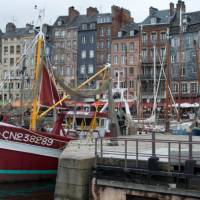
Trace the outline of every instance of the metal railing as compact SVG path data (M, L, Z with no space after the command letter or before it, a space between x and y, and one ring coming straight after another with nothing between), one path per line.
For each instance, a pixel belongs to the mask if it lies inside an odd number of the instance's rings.
M114 138L110 139L100 138L95 140L95 154L96 160L103 158L107 158L118 159L122 160L124 164L123 168L127 168L128 161L133 160L135 161L135 168L139 167L138 165L139 161L147 160L152 157L155 157L159 158L159 161L167 164L169 172L173 166L177 166L179 172L181 172L181 168L185 163L186 160L195 160L200 166L200 152L199 148L200 144L200 141L192 141L192 136L188 136L188 140L172 140L157 139L155 133L152 133L151 139L133 138ZM112 143L119 144L116 146L112 145Z

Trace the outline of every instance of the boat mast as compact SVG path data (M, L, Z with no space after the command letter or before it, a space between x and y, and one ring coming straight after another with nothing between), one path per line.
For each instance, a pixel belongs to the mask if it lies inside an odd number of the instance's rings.
M34 76L34 84L32 85L36 85L36 84L39 80L39 71L40 71L39 69L41 65L42 50L43 44L44 43L42 34L40 34L39 33L37 42L36 44L35 55L35 59ZM39 96L35 95L32 105L32 111L30 125L30 129L32 130L36 130L36 124L38 116L38 97Z
M22 78L20 92L20 110L21 108L20 112L21 110L20 119L20 123L22 127L24 124L24 110L23 106L24 92L24 77L25 79L24 75L25 75L24 73L26 69L26 65L25 67L26 63L26 43L24 47L24 52L22 58L22 65L21 74Z
M44 36L42 30L43 25L42 21L44 17L44 10L39 10L40 14L39 16L40 24L40 28L39 32L36 37L36 41L35 55L34 60L35 58L34 74L34 78L33 87L36 86L39 81L40 70L42 66L42 54L43 54L42 50L44 46ZM30 122L30 129L32 130L36 130L37 121L38 117L38 94L35 94L32 105L32 110Z
M180 9L179 24L179 70L178 77L179 75L178 84L179 82L178 86L179 84L178 91L178 122L180 122L180 117L181 119L180 112L180 105L182 89L181 82L181 73L183 69L181 68L183 68L182 63L182 53L183 55L182 48L182 39L183 35L182 24L182 5Z
M166 45L166 77L165 84L166 92L165 109L165 128L166 132L169 132L169 125L170 127L169 120L169 115L170 111L169 113L170 97L170 93L169 95L171 87L170 84L171 84L170 77L170 41L169 32L169 28L167 28L167 33L166 38L167 36L166 40L167 38Z
M153 59L154 63L154 78L153 89L154 101L152 115L153 116L157 115L156 114L156 94L157 90L156 79L156 47L155 44L153 50L154 48L154 59L153 57L154 61Z

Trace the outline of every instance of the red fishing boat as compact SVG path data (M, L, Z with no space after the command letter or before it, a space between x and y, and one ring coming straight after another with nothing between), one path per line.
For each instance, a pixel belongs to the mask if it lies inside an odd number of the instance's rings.
M62 122L63 117L61 113L57 113L57 119L54 124L51 132L46 132L38 131L37 126L37 120L40 106L47 107L52 105L60 99L54 83L49 75L48 70L46 66L44 61L42 61L42 53L41 49L45 46L44 45L43 35L41 31L37 36L37 41L35 50L37 54L35 57L35 82L40 80L40 87L37 83L38 88L38 92L35 92L35 95L32 107L32 113L30 121L30 128L28 129L16 125L12 125L4 122L0 122L0 182L10 181L14 181L35 180L43 178L55 177L58 163L58 159L62 151L70 140L75 139L69 135L61 136ZM62 103L58 105L62 108ZM56 110L60 112L60 108ZM41 72L41 78L39 77ZM33 84L33 89L35 86Z

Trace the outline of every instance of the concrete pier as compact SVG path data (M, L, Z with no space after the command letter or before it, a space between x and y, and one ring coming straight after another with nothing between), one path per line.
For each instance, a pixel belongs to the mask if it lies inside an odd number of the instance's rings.
M114 200L133 200L137 199L141 200L193 200L200 199L200 160L199 153L200 137L195 137L195 141L192 145L192 160L190 160L189 149L188 136L177 136L157 134L152 140L151 135L137 135L117 139L117 146L113 146L110 140L101 139L97 141L96 145L87 140L75 141L71 142L66 148L61 155L59 162L55 194L55 200Z
M74 141L68 145L61 155L58 166L58 172L56 181L56 185L54 199L57 200L88 200L89 198L89 184L92 171L92 169L94 166L94 144L89 143L86 139L85 141Z

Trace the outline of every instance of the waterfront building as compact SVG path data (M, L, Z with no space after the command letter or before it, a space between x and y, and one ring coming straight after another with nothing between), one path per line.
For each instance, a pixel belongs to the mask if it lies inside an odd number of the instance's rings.
M87 14L82 16L82 21L79 26L78 33L78 41L77 46L78 44L77 53L77 79L78 85L82 83L94 74L96 73L96 26L98 10L95 8L90 7L88 8L87 9ZM90 88L94 88L96 86L95 81L92 81L91 85L90 83Z
M77 85L76 84L77 59L77 48L78 30L78 26L80 23L81 17L78 11L73 8L75 7L70 7L68 12L68 16L59 16L55 22L52 27L52 63L57 69L58 74L63 78L65 82L73 86Z
M168 33L170 21L172 14L169 9L163 10L159 10L153 7L149 7L149 16L141 23L140 28L141 33L140 34L140 48L141 54L140 52L141 58L140 56L141 64L140 62L141 68L140 72L141 90L141 97L143 100L144 106L145 108L145 104L151 105L154 100L154 71L156 71L156 84L157 86L161 68L161 64L163 61L163 67L166 74L168 65L167 61L169 56L168 52L169 48L167 44ZM162 74L158 92L157 101L160 102L166 98L166 80ZM153 69L156 64L156 70ZM155 57L153 56L155 52Z
M31 95L32 83L34 71L34 62L33 57L34 49L30 48L27 56L26 57L25 65L23 66L20 58L24 51L31 43L33 39L35 34L32 25L28 24L23 28L18 28L12 23L8 23L6 26L6 32L1 36L2 48L2 57L1 55L2 64L0 70L0 83L5 82L0 89L0 100L5 103L9 100L16 100L20 98L21 92L21 82L24 77L24 87L23 94L25 99L29 98Z
M179 0L176 6L176 9L174 8L175 13L170 25L171 50L171 57L172 79L172 87L173 95L176 99L177 102L182 101L179 103L193 103L198 102L199 92L198 72L199 64L199 48L200 34L199 36L200 30L200 11L187 13L184 2Z
M111 11L112 9L111 13L107 13L99 14L97 17L97 50L96 54L97 60L97 68L101 68L103 64L112 62L111 61L111 46L112 38L117 36L118 32L121 28L127 24L128 24L133 21L130 11L126 10L126 9L115 6L112 6Z
M118 78L120 78L120 87L123 88L127 88L127 93L124 95L129 99L137 99L137 85L138 81L137 81L139 73L139 26L135 23L133 22L120 29L117 36L112 38L111 59L112 73L114 86L112 87L117 87L118 82Z

